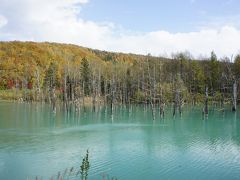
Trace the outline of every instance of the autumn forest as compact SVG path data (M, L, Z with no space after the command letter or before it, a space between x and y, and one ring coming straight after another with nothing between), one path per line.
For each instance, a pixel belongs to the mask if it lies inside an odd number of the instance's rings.
M142 55L115 53L91 49L68 44L25 42L13 41L15 42L0 42L0 98L3 99L32 102L33 101L42 101L50 103L54 109L57 103L62 102L67 109L70 105L74 105L76 110L80 109L81 105L90 104L94 107L99 104L108 104L112 106L119 104L148 104L154 109L158 106L162 112L165 106L171 104L181 112L181 107L185 104L203 104L208 105L206 103L216 104L223 108L225 104L229 104L233 111L236 109L239 82L240 78L240 55L220 58L213 52L207 58L195 59L188 52L173 54L171 58L156 57L149 55Z

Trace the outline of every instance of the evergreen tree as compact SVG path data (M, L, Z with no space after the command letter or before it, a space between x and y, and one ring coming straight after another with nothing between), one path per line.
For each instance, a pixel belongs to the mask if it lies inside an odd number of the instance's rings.
M48 69L47 68L46 77L46 83L48 86L48 87L52 88L56 86L56 84L57 80L56 82L57 67L56 63L51 62L51 63Z
M219 80L221 76L220 73L220 65L217 59L217 57L215 53L214 52L213 50L211 53L210 64L209 69L210 67L210 87L212 88L212 92L216 92L219 88Z
M234 66L234 73L236 78L239 79L240 77L240 54L239 54L235 57Z
M81 72L82 85L84 89L84 93L85 95L89 95L90 93L90 89L91 77L91 73L88 60L85 58L83 58L81 62L80 72Z

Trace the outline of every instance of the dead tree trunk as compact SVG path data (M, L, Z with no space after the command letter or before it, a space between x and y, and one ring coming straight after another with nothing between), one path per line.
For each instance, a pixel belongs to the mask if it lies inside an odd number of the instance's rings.
M75 77L73 77L73 79L72 77L70 81L71 93L70 91L71 95L71 101L73 102L75 99L74 93L75 87Z
M98 80L97 89L97 93L98 101L97 102L99 106L101 103L101 72L99 69L98 74Z
M155 108L154 101L154 97L153 97L155 93L153 92L154 90L154 85L153 87L154 82L151 81L154 81L154 78L151 78L150 71L149 59L148 61L147 61L148 63L148 72L149 86L149 94L150 98L149 96L150 99L149 99L151 107L152 115L153 120L155 120Z
M104 106L108 105L107 104L107 100L108 90L107 91L108 87L107 89L108 83L106 79L104 81Z
M40 101L40 95L41 91L40 86L40 76L39 69L37 69L35 73L36 81L37 81L36 84L36 101Z
M95 112L96 108L96 101L97 89L95 77L93 77L92 80L92 102L93 112Z
M182 115L182 114L183 100L182 95L179 91L178 107L179 109L179 114Z
M161 90L160 95L160 117L163 118L164 118L164 117L165 111L164 113L165 109L165 104L163 98L163 91L161 87L160 92Z
M205 105L203 110L203 114L208 115L208 86L206 86L205 89Z
M145 77L145 73L143 72L145 72L143 67L141 63L141 65L142 77L141 82L142 80L141 89L144 93L144 101L143 99L144 103L143 101L144 107L144 112L146 110L147 104L147 94L146 90Z
M220 105L221 111L224 111L224 95L225 91L224 87L225 87L223 83L222 82L221 89L221 96Z
M237 109L237 83L235 79L233 86L233 91L232 106L232 111L236 111Z
M153 78L153 83L152 81L153 85L153 98L152 102L153 106L152 104L153 108L152 106L153 110L153 115L155 120L156 116L156 96L157 92L156 88L157 90L156 83L156 69L154 65L154 69L153 73L154 71Z
M82 98L83 102L82 100L84 109L85 107L85 84L84 81L82 86L83 92L83 98L82 96L83 100Z
M65 71L64 76L64 98L63 96L64 100L64 105L67 111L68 111L69 107L68 99L67 92L67 75Z
M16 95L16 100L20 101L18 100L20 100L18 97L19 86L19 82L17 78L16 77L15 83L16 93L15 97Z
M179 104L179 90L175 90L174 104L173 111L173 116L177 115L176 114L177 109Z
M114 76L113 76L111 84L111 90L110 88L111 92L110 91L111 96L110 100L111 102L111 114L113 115L115 100L115 91L116 89L115 84L115 80Z
M55 87L53 87L49 90L51 91L50 94L52 108L52 110L55 114L56 112L56 102L57 98L55 92Z

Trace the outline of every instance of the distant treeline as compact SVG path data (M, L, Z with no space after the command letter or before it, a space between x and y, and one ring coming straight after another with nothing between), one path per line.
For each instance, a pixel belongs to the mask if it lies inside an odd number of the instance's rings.
M26 101L46 101L54 104L58 101L64 102L67 107L70 103L74 103L77 107L90 101L94 106L98 103L113 104L131 104L135 103L150 104L153 106L157 104L162 108L166 104L175 102L176 107L181 107L182 104L187 103L196 104L202 102L206 102L206 93L209 100L223 104L228 102L233 104L237 102L237 98L240 75L240 55L218 59L213 51L208 58L196 60L188 53L182 53L174 54L171 59L156 57L149 55L144 56L132 54L114 53L85 48L74 45L51 43L19 42L15 41L13 42L0 42L0 90L2 90L1 97L4 98L4 92L8 94L10 89L12 94L9 98Z

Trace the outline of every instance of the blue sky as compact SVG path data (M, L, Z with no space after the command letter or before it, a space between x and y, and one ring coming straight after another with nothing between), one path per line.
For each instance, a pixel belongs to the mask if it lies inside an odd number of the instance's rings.
M240 51L239 43L240 41L240 0L234 0L149 0L0 0L0 40L5 41L19 40L24 41L34 41L41 42L45 41L76 44L82 46L104 50L130 53L159 55L168 57L175 53L188 51L196 57L203 56L209 56L213 49L219 57L237 55Z
M85 19L92 20L98 22L102 22L106 21L113 22L119 25L123 26L123 28L135 31L148 32L148 31L165 30L171 32L189 32L197 30L203 26L211 24L220 25L223 23L237 23L237 17L240 11L240 1L236 0L92 0L82 8L81 16Z

